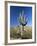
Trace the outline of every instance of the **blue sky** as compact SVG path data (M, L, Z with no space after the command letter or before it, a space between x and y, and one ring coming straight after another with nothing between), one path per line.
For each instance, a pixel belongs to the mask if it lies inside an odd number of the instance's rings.
M30 26L32 26L32 7L28 7L16 6L10 6L10 26L14 26L14 27L18 25L19 25L17 18L18 18L21 11L21 14L23 10L24 12L24 14L28 19L27 25Z

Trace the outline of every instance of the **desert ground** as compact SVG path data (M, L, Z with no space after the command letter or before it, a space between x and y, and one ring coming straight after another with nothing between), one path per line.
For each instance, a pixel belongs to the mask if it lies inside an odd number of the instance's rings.
M22 28L19 26L16 27L10 27L10 38L11 40L14 39L12 40L17 39L31 39L32 37L32 27L30 26L24 26L24 31L19 30ZM21 34L22 32L22 36Z

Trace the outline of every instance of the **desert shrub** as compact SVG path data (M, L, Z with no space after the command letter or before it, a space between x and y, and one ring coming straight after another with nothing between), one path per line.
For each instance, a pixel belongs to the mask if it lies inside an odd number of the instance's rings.
M25 27L25 28L27 31L24 31L22 36L21 36L21 32L20 31L18 32L19 27L16 28L10 28L10 38L13 38L13 39L18 39L18 38L21 38L21 39L31 39L32 38L32 30L29 28L28 27ZM18 32L18 33L17 32Z
M22 39L31 39L32 37L32 32L26 31L28 32L23 32L23 34L21 38Z
M19 38L21 33L19 31L17 34L18 29L12 28L10 30L10 37L14 39L15 39Z

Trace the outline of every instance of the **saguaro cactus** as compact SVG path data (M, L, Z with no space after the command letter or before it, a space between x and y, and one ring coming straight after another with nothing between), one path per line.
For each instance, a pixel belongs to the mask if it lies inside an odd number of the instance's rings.
M27 23L27 19L24 14L24 12L23 10L21 14L20 12L19 21L19 22L22 27L21 30L22 28L21 33L22 36L22 32L24 31L24 25L25 27Z

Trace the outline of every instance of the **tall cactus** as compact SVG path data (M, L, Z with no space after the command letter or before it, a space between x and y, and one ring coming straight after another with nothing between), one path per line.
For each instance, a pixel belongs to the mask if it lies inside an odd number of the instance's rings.
M27 20L25 19L27 19L24 14L24 11L22 11L22 15L20 12L19 21L19 22L22 27L21 34L22 36L22 31L24 31L24 26L26 26L27 22Z

